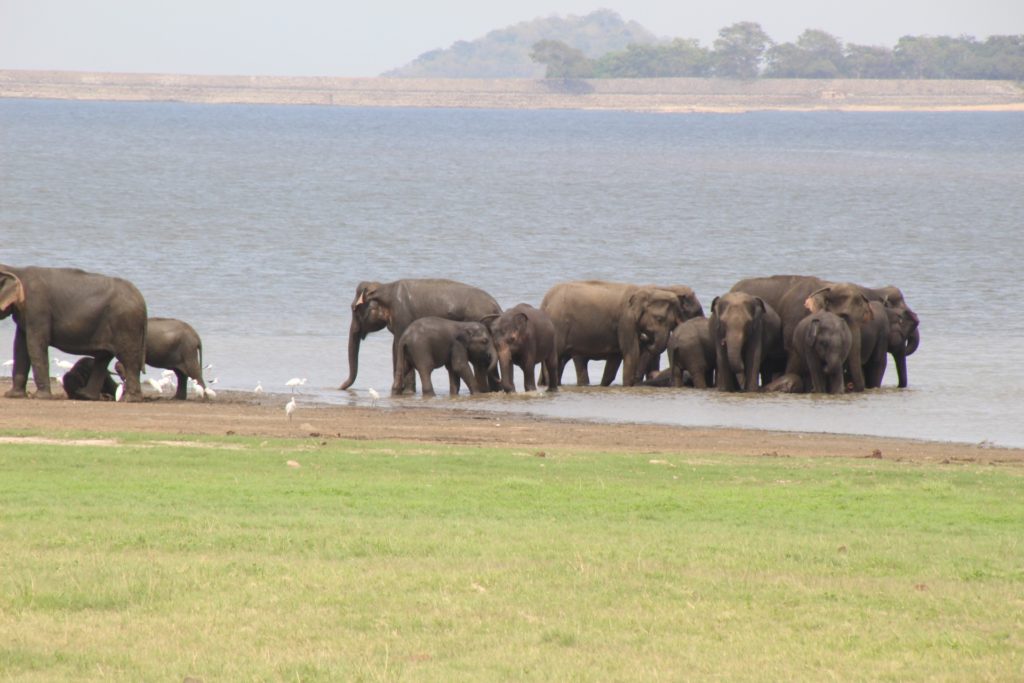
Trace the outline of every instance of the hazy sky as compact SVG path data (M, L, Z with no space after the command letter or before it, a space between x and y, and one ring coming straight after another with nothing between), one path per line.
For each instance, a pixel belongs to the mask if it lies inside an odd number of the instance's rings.
M0 69L32 69L286 75L371 76L406 63L428 50L448 47L456 40L473 40L496 28L543 16L587 13L599 8L608 8L662 36L696 38L709 47L720 28L738 21L757 21L776 42L792 41L804 28L820 28L847 42L892 46L901 35L971 35L980 39L992 34L1024 34L1024 0L607 0L520 0L497 5L479 0L81 0L0 0Z

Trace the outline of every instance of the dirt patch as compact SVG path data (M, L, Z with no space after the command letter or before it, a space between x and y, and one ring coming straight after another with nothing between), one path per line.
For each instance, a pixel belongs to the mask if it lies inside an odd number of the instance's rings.
M952 466L974 463L1024 466L1024 450L876 437L640 424L613 424L429 407L391 407L305 406L301 420L288 420L282 408L285 397L221 391L215 401L151 399L138 403L91 402L0 398L0 430L28 430L42 433L41 439L68 443L58 435L74 433L72 438L84 445L116 444L112 440L83 438L79 433L137 432L167 438L176 435L234 435L310 439L391 440L436 444L508 447L534 453L581 450L652 454L652 460L663 454L728 454L753 457L844 457L932 463Z

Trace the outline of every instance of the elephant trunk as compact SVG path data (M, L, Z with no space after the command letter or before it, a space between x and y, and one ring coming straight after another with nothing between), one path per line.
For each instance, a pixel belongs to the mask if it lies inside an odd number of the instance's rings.
M727 334L725 341L730 367L732 371L738 375L742 375L745 370L745 365L743 355L743 351L744 341L742 333L738 331L732 331Z
M908 356L913 354L918 348L920 340L920 334L918 326L916 324L908 336L905 353Z
M357 318L353 316L350 327L348 343L348 353L349 375L339 388L341 390L348 389L353 383L357 375L358 369L358 356L362 338L362 332L361 327Z
M514 392L512 357L511 349L506 345L499 345L497 352L497 359L500 366L500 383L503 390L508 393Z

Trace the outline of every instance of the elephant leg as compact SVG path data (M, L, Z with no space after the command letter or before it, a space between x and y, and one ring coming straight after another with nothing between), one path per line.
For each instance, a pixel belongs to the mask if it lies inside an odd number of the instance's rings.
M12 388L5 393L6 398L23 398L27 396L27 384L30 360L23 328L19 325L16 329L13 352L14 364L12 371Z
M906 355L902 353L898 354L893 354L894 364L895 362L898 378L898 388L906 388L908 385L908 381L906 361Z
M829 389L828 384L828 380L823 369L820 361L816 358L811 357L808 361L807 366L811 381L811 388L814 393L826 393Z
M52 398L49 371L48 336L28 331L25 336L28 359L31 365L33 377L36 387L36 398L48 399Z
M622 360L622 356L615 356L606 360L604 369L602 374L601 385L606 387L611 385L618 373ZM626 380L626 375L624 372L623 377L623 384L626 386L632 386Z
M108 368L109 364L113 358L112 354L106 353L99 353L94 356L94 361L90 375L84 386L77 393L77 398L89 400L100 400L101 396L101 391L105 380L109 373Z
M729 392L738 391L738 386L735 376L728 361L727 349L718 344L716 350L717 387L720 391Z
M692 365L690 367L690 372L694 387L698 389L706 389L708 386L706 371L702 368Z
M859 362L852 359L861 359L861 334L858 326L854 326L851 330L853 338L848 358L851 359L848 365L849 371L851 378L852 390L856 392L860 392L864 391L866 385L863 365Z
M590 383L588 367L588 359L581 356L577 356L573 355L572 359L576 373L577 381L577 386L588 386Z
M556 374L558 362L556 353L552 351L544 362L542 368L542 374L546 372L548 376L553 379L547 383L547 391L552 392L557 391L559 382L556 380L557 376Z
M524 379L524 391L537 391L537 385L535 375L535 368L537 361L532 353L524 353L522 362L519 365L522 371Z
M435 394L431 379L431 374L432 368L428 365L418 365L416 369L420 377L422 388L422 392L423 396L434 396Z
M449 379L449 396L456 396L459 394L461 386L461 379L457 372L455 372L453 368L449 367L447 368Z
M175 367L174 371L177 381L177 385L174 400L187 400L188 375ZM205 390L205 385L201 379L196 379L197 383Z
M471 395L476 394L481 392L481 385L485 382L485 377L475 377L472 369L468 362L462 361L457 362L453 362L449 369L449 373L462 380L467 386Z

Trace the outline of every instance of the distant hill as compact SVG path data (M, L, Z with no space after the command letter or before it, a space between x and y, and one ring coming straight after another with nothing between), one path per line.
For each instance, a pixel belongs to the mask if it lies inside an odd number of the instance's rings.
M610 10L599 10L583 16L553 16L524 22L505 28L492 31L483 37L472 41L458 41L448 48L434 50L423 54L408 64L381 74L385 77L422 78L544 78L545 66L532 61L530 57L532 46L540 40L557 40L582 51L587 57L596 58L606 53L624 50L628 44L651 44L659 41L655 35L636 22L623 20L619 14Z

